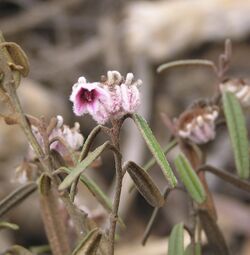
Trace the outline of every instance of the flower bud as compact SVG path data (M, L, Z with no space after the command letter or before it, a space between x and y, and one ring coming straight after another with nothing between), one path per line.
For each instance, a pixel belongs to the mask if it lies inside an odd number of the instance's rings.
M197 106L196 107L185 112L181 115L178 121L177 125L178 135L184 139L188 139L193 142L197 144L203 144L208 142L214 139L216 134L215 129L215 121L217 118L219 114L219 109L215 106L207 106L203 107Z
M240 102L243 107L249 107L250 105L250 82L246 80L240 79L230 79L220 84L220 91L222 92L229 91L227 92L232 92L238 98Z

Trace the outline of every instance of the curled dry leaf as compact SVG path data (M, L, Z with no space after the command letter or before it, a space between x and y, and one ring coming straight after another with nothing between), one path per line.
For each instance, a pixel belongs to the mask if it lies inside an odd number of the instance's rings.
M38 188L41 195L48 195L49 192L51 187L51 179L47 174L43 173L40 177L38 181Z
M134 182L136 187L141 194L146 200L149 204L155 207L159 207L163 206L164 202L164 198L161 194L159 190L145 170L140 167L135 163L130 161L129 163L128 161L124 167Z
M23 77L25 77L28 75L29 71L29 62L27 56L20 46L18 44L11 42L2 43L2 45L6 47L8 52L10 56L13 61L13 63L9 63L10 67L14 69L14 70L18 70Z

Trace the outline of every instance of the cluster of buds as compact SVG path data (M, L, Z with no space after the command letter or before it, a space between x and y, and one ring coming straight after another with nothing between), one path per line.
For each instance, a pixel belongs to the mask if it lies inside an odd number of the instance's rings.
M51 142L54 138L58 138L62 140L71 150L76 151L83 145L83 141L84 141L82 134L80 132L80 127L79 123L75 123L73 128L68 128L70 127L64 124L63 123L63 119L61 115L57 116L57 122L55 126L50 132L48 135L49 139ZM50 150L54 150L58 152L62 157L66 159L69 155L69 152L65 146L60 140L56 140L50 144ZM37 127L32 125L32 131L41 147L44 149L44 143L43 138ZM30 145L27 158L30 160L35 160L36 156L33 150Z
M117 119L129 113L134 113L138 109L140 102L140 95L138 87L143 82L140 80L134 81L134 76L132 73L128 73L124 79L118 71L107 71L107 77L103 76L100 82L95 82L89 83L84 77L80 77L77 83L73 85L72 92L70 99L73 103L73 111L78 117L87 113L91 115L95 121L96 121L100 124L105 124L108 120L113 119Z
M250 105L250 85L249 87L250 82L242 79L230 79L220 84L220 88L221 92L225 92L227 91L233 93L239 100L243 107L249 107Z
M219 115L219 111L218 107L206 105L202 107L201 106L197 106L183 113L180 117L177 124L178 135L184 139L188 139L193 142L197 144L203 144L209 142L215 138L215 121Z

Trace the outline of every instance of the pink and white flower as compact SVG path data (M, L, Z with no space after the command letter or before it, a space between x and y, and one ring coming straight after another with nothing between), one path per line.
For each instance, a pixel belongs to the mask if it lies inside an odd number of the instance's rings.
M54 127L49 135L49 141L51 141L55 138L58 137L64 140L67 145L74 151L77 151L83 144L84 139L83 138L82 134L80 132L80 127L79 123L75 123L73 128L69 128L69 126L63 124L63 120L62 116L57 116L57 125ZM60 141L57 140L50 144L50 149L52 150L56 150L63 158L67 157L69 153L65 147ZM41 134L40 133L38 128L34 126L31 126L33 132L38 142L42 148L43 150L44 148L44 142ZM30 145L28 152L27 159L32 160L36 159L36 156L31 146Z
M128 73L125 80L123 78L119 72L115 71L108 71L107 76L107 80L105 83L105 88L108 89L111 96L111 103L110 110L109 110L113 117L114 118L118 118L128 113L134 113L138 108L140 104L140 95L139 91L138 86L140 86L142 82L141 80L134 81L134 76L132 73Z
M122 108L125 114L126 113L134 113L138 108L140 104L140 95L138 87L143 82L140 80L136 81L138 82L133 83L133 79L134 77L132 73L128 73L126 77L125 83L121 84L121 88L122 102Z
M103 124L109 119L109 114L107 108L110 103L111 98L109 92L101 86L100 82L88 83L84 77L80 77L77 83L73 85L72 92L70 99L73 103L73 109L74 113L78 116L88 113L95 119L98 123Z
M72 92L70 99L73 103L73 110L76 115L80 116L88 112L99 124L103 124L112 119L117 119L123 116L128 113L134 113L138 108L140 104L140 95L139 91L138 86L142 83L141 80L134 81L134 76L132 73L128 73L125 80L122 76L118 71L108 71L107 76L104 81L98 82L88 83L84 77L80 77L77 83L73 85Z
M63 120L61 116L57 116L57 120L58 120L56 128L53 129L49 137L49 140L53 140L51 139L58 137L62 138L73 151L77 151L83 144L84 139L83 138L82 134L80 132L80 126L78 122L75 122L73 128L69 128L69 126L63 124ZM50 149L56 150L57 152L61 154L62 157L66 157L68 153L68 152L64 145L59 141L55 141L50 145Z

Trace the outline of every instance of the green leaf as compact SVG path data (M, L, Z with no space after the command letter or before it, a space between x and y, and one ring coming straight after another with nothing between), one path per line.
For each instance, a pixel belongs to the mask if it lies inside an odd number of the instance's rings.
M80 175L80 180L87 188L90 192L105 209L110 213L112 212L112 203L110 199L100 188L95 182L83 174ZM119 217L118 221L121 226L121 227L125 228L125 225L122 219ZM71 173L71 170L64 167L61 169L69 174Z
M95 182L83 174L80 175L80 180L87 188L90 192L107 211L110 212L112 211L112 204L110 200L107 196L100 188ZM71 173L71 170L66 168L60 168L69 174Z
M156 139L147 123L144 118L139 115L135 114L133 114L133 119L135 122L145 141L152 154L155 158L162 170L164 175L172 187L175 187L177 184L177 180L173 173L173 172L159 144Z
M138 190L148 203L154 207L159 207L163 206L164 202L164 198L161 194L159 190L145 170L144 170L135 163L133 162L127 162L125 166L124 167L134 182Z
M0 229L7 229L5 228L13 230L18 230L19 228L19 226L15 224L7 222L0 222Z
M182 181L190 195L196 202L200 204L204 202L206 198L206 194L204 189L196 173L195 173L186 157L182 154L179 154L174 161L177 170Z
M4 253L6 255L32 255L32 253L30 251L23 247L18 245L15 245L13 246Z
M98 147L92 152L89 153L86 158L77 165L63 181L59 186L59 190L63 190L69 187L81 174L95 159L99 157L102 152L106 149L109 144L109 142L105 142L104 144Z
M248 178L250 173L249 168L249 159L248 142L248 138L245 118L241 108L240 103L234 94L230 92L224 92L223 95L223 106L230 137L233 149L236 166L237 171L240 178L244 179Z
M36 191L37 187L36 183L27 183L14 191L2 200L0 202L0 217L4 215L6 213L11 209L19 204L31 194L35 191Z
M175 225L171 232L169 240L168 253L168 255L184 255L184 230L183 223L178 223L180 224Z
M98 249L101 239L102 235L99 229L96 228L89 232L85 238L79 243L72 253L72 255L95 255Z
M201 255L201 247L200 243L195 243L194 246L191 242L186 248L184 254L185 255Z
M36 255L40 254L49 253L50 255L51 251L50 246L47 244L43 245L37 246L32 246L28 248L31 250L32 254L36 254Z

